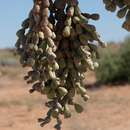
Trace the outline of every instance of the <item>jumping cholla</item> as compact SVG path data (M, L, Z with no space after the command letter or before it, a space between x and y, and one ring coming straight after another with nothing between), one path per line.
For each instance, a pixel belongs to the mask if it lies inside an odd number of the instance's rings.
M89 19L94 20L99 20L99 14L82 13L80 9L78 0L33 0L34 4L31 10L27 19L23 21L21 29L17 33L18 39L16 43L16 47L17 51L20 56L20 62L23 67L30 67L33 69L28 72L26 76L24 77L28 84L33 84L30 93L37 91L42 94L47 96L48 100L45 105L49 108L46 118L41 118L37 120L41 123L41 127L50 122L53 117L57 120L57 124L54 126L57 130L61 130L61 121L60 116L63 115L65 119L71 117L69 106L74 106L76 112L80 113L83 111L83 107L79 104L74 101L75 95L80 95L84 101L88 101L89 97L86 92L83 82L85 77L84 75L88 69L93 70L98 67L98 63L94 60L99 57L98 50L98 46L106 47L106 43L102 41L99 35L96 30L95 26L89 23ZM120 8L117 14L120 19L126 16L126 20L123 25L123 27L130 31L130 0L103 0L106 9L111 11L115 11L117 6ZM96 42L98 44L93 44Z

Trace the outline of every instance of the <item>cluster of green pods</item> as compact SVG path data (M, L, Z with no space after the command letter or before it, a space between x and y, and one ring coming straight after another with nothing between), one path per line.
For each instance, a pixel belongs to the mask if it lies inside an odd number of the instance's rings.
M121 19L124 18L125 18L125 20L122 26L124 28L128 31L130 31L130 0L103 0L104 4L105 4L105 8L109 11L114 12L117 10L118 10L117 13L117 17Z
M24 77L27 82L33 84L30 92L38 91L42 94L47 96L48 100L45 105L49 108L46 118L41 118L38 120L41 124L43 126L51 121L52 118L54 118L58 121L55 127L57 130L61 130L61 121L60 116L64 116L65 119L71 117L70 106L73 106L76 112L80 113L83 111L83 107L74 100L76 95L80 95L83 100L86 101L90 98L89 97L84 86L83 81L85 77L85 73L89 70L94 70L99 64L94 60L99 57L98 50L98 46L106 47L106 43L102 41L99 35L96 30L95 26L89 23L89 19L94 20L99 20L99 15L95 13L93 14L86 13L82 13L80 9L78 0L33 0L34 4L32 10L31 10L27 19L23 21L21 29L17 33L18 39L16 43L17 52L20 56L20 62L23 67L30 67L32 70L28 72L26 76Z

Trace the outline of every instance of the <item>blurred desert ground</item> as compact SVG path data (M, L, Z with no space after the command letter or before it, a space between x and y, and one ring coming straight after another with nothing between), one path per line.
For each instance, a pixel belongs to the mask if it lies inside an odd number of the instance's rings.
M23 69L18 62L18 57L14 57L12 49L1 49L0 52L0 130L53 130L54 121L46 127L41 128L37 122L37 118L41 117L41 116L46 114L47 109L44 105L45 101L46 101L46 97L42 96L38 93L31 94L27 91L32 87L29 85L27 85L23 79L23 77L27 70ZM77 114L73 111L72 118L67 120L63 120L63 130L130 130L130 85L126 84L120 85L106 85L108 86L102 85L101 87L97 87L92 85L97 81L93 72L88 72L90 73L86 74L85 84L89 84L88 94L92 98L86 103L82 102L80 98L77 98L77 101L83 103L85 110L82 114Z

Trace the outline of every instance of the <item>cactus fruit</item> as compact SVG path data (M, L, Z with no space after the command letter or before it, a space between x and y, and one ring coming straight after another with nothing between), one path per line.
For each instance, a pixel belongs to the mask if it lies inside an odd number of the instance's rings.
M34 5L27 19L23 21L21 29L17 33L18 39L16 43L17 52L20 56L20 62L23 67L31 67L33 71L29 71L25 77L25 80L29 83L33 84L30 91L31 93L35 91L39 92L44 95L46 95L49 100L46 105L49 109L48 113L46 118L42 119L40 117L39 121L42 126L50 122L52 118L57 119L57 123L54 127L58 130L62 129L61 128L61 122L60 117L62 114L66 118L71 117L71 112L69 108L70 105L74 106L75 110L80 114L83 110L82 106L73 101L76 94L80 94L84 101L88 101L89 97L86 93L86 90L83 84L84 74L88 69L95 70L93 69L99 65L95 62L95 58L98 58L98 46L91 43L95 42L99 43L98 45L103 47L107 45L102 41L100 37L96 31L96 26L89 24L89 19L95 20L99 20L99 15L94 13L94 14L83 13L80 11L79 4L78 0L34 0ZM108 5L109 9L113 11L115 8L109 0L103 2ZM123 5L123 9L118 13L119 17L123 17L127 11ZM129 28L129 23L126 22L123 26Z
M105 8L109 11L114 12L118 9L117 13L117 17L120 18L120 19L125 17L125 20L123 24L122 23L122 27L126 29L128 31L130 31L130 0L103 0L104 4L105 4Z

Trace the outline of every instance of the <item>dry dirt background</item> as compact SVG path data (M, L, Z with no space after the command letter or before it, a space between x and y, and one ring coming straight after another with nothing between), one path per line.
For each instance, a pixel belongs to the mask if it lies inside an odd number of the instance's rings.
M30 95L28 91L30 87L30 86L26 84L23 80L23 78L24 72L22 68L18 67L9 67L3 66L5 67L0 67L0 130L53 130L53 128L54 122L43 128L41 128L37 122L37 118L41 117L41 116L46 114L47 110L44 104L46 100L46 97L42 97L40 94L36 93ZM130 85L119 85L117 86L101 86L103 87L97 89L93 88L92 89L88 89L88 93L91 97L88 103L84 103L78 98L76 99L84 105L85 111L81 114L77 114L73 111L73 117L67 120L63 120L63 130L130 130ZM86 76L87 78L85 82L89 84L95 82L95 78L93 74L92 75L91 73Z

